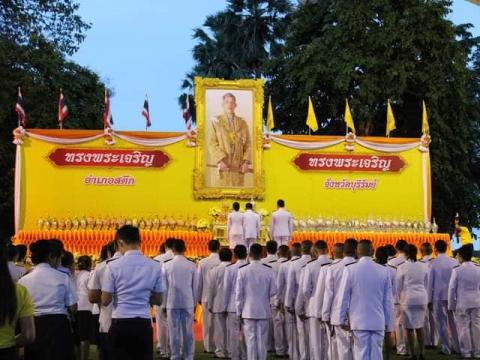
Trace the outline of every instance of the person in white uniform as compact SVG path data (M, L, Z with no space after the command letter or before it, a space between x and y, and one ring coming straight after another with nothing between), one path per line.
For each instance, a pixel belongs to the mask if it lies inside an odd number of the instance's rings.
M390 327L392 300L392 290L388 272L385 267L375 263L372 258L373 250L371 240L361 240L358 245L358 254L360 258L358 262L345 267L339 289L339 297L341 305L339 315L339 319L346 329L352 329L354 338L354 360L379 360L383 358L382 348L385 330Z
M88 283L91 273L92 260L89 256L83 255L78 258L77 263L78 271L75 278L76 282L76 289L78 300L78 306L75 318L75 331L77 338L80 342L80 360L89 360L90 342L90 337L92 317L92 309L93 307L89 300L88 291Z
M302 268L311 260L311 253L312 243L309 239L302 242L302 256L298 259L293 261L289 269L287 279L285 295L285 307L286 311L294 315L294 321L295 327L293 331L296 339L298 339L297 343L293 345L291 358L305 358L308 350L306 343L303 321L295 312L295 304L299 291L300 277Z
M77 301L69 277L55 269L61 257L61 248L50 240L38 240L30 245L31 258L34 265L34 269L21 278L18 283L26 288L32 299L34 304L35 330L36 335L34 343L25 347L25 359L74 360L73 341L68 313L75 314L77 307Z
M247 203L245 206L244 220L243 227L244 229L245 245L248 251L251 245L257 241L260 235L260 215L253 211L253 207L252 203Z
M116 359L126 359L151 360L153 355L153 333L150 309L151 305L161 305L164 285L161 265L153 260L144 256L140 250L141 239L139 229L130 225L125 225L117 230L116 239L123 256L107 264L102 285L102 291L101 298L103 307L113 302L112 322L109 332L109 337L111 341L112 357Z
M457 258L461 265L454 268L449 285L448 296L448 309L455 312L460 342L460 353L463 358L480 358L480 266L472 262L471 259L473 254L472 247L463 245L457 252Z
M208 247L210 254L209 256L199 261L197 270L198 276L198 288L197 292L202 308L202 336L205 353L213 353L215 348L214 341L214 329L213 316L208 310L209 307L208 302L209 281L208 276L209 271L214 267L220 264L220 261L218 253L220 246L219 240L209 240Z
M395 320L394 327L395 334L396 346L397 355L407 355L406 340L406 331L403 325L402 316L402 310L397 298L393 300L395 301L394 309L395 313L394 316ZM394 266L396 269L401 264L402 264L406 261L405 252L404 253L407 243L405 240L398 240L395 246L397 253L396 257L388 261L388 265Z
M310 359L326 359L327 350L329 341L328 340L324 325L322 324L317 316L317 300L314 296L316 292L320 270L324 265L331 263L328 253L328 246L325 241L319 240L314 245L312 251L312 260L306 264L303 277L302 291L305 301L305 315L308 327L309 341L308 340L309 348L308 350Z
M274 341L275 355L280 358L288 356L288 344L286 334L285 313L283 307L279 304L283 304L283 300L278 300L284 298L284 292L286 279L286 275L288 271L289 258L289 248L285 245L281 245L278 249L278 256L276 276L277 294L274 301L274 307L272 307L274 334ZM278 280L281 275L282 277L283 291L281 292L279 288L279 284Z
M275 278L276 279L278 273L279 265L277 254L278 248L278 244L274 241L271 240L266 243L265 247L267 253L266 257L262 258L261 261L262 264L266 264L270 266L274 272ZM269 330L267 350L270 352L275 350L275 329L273 321L277 316L277 309L274 301L272 304L272 316L269 321Z
M242 329L241 331L240 319L237 314L235 305L236 291L236 282L239 268L247 263L247 248L243 245L237 245L233 251L236 261L232 264L226 266L225 271L223 287L225 310L227 314L227 326L228 346L232 360L246 359L246 348L245 341Z
M166 304L171 355L170 359L175 360L183 359L188 360L194 360L194 352L193 321L195 304L198 300L198 275L195 264L184 256L186 249L185 244L183 240L175 240L172 246L174 258L164 264L164 274L166 290Z
M289 212L285 210L285 204L284 200L277 200L277 210L271 214L270 226L269 231L270 239L276 241L278 245L288 245L293 231L293 220L292 216Z
M396 278L396 286L400 304L402 308L403 316L403 324L407 331L407 342L409 354L413 358L424 359L424 334L423 329L425 322L426 313L428 301L427 291L428 283L428 266L417 260L417 250L416 246L412 244L408 244L405 250L407 261L398 267ZM414 346L417 339L418 347Z
M318 299L318 307L322 313L316 315L328 326L333 329L334 337L330 340L334 343L331 347L332 359L345 360L352 360L353 356L353 341L351 332L344 329L339 319L340 309L340 302L338 288L342 278L345 267L357 262L356 261L357 240L353 239L346 239L342 247L337 244L334 247L334 261L330 266L322 267L320 278L325 278L323 287L324 291L323 299ZM343 254L339 252L343 248ZM320 281L319 287L322 286Z
M219 358L225 358L230 357L230 350L228 341L227 324L227 315L225 303L224 280L226 267L231 264L232 258L232 251L227 248L221 248L219 254L220 264L210 270L209 279L210 289L208 299L209 308L208 311L213 314L214 326L214 330L215 356Z
M16 265L16 262L18 258L18 251L17 247L13 245L9 245L7 248L7 252L8 268L13 281L16 282L25 274L25 270L22 266Z
M436 347L437 341L433 311L431 308L427 308L424 330L425 340L425 349L435 349ZM421 262L427 265L430 273L431 262L434 260L433 253L433 249L431 243L426 242L421 245L420 250L422 257Z
M237 245L245 245L244 222L244 214L240 212L240 204L237 202L233 202L233 211L228 215L227 222L227 238L229 242L230 249L233 249Z
M157 331L157 352L159 352L161 358L170 358L169 341L168 326L165 297L164 296L161 306L155 306L155 315ZM173 238L167 238L164 244L165 252L158 255L153 259L158 262L163 266L166 261L170 261L174 256L172 249L173 245L176 240Z
M459 264L455 259L451 258L446 255L447 247L447 243L442 240L437 240L434 245L436 257L431 263L430 269L428 291L429 306L433 311L440 344L440 352L448 356L452 351L459 352L459 341L455 321L455 317L453 311L448 310L448 288L453 268Z
M261 263L260 260L262 252L262 247L258 244L252 244L250 251L250 263L239 268L236 286L236 304L237 314L241 319L244 334L246 339L247 357L250 360L263 360L267 358L267 351L266 347L268 335L268 321L271 316L271 302L276 293L275 277L272 269L267 265Z

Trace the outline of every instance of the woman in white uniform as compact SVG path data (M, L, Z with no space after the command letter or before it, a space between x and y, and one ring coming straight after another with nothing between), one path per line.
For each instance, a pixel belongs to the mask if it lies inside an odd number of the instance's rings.
M424 335L423 330L427 308L428 298L427 294L428 278L428 269L427 265L421 262L417 261L417 248L412 244L407 245L405 253L406 257L406 261L398 266L397 271L397 292L402 309L403 315L403 324L407 331L407 344L410 355L410 359L424 359ZM418 349L415 353L415 334L418 341Z

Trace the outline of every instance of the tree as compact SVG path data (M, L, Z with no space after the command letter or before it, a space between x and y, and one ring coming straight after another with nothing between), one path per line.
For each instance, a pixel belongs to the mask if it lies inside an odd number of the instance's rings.
M75 14L79 4L69 0L28 1L26 0L1 2L0 8L0 104L0 129L0 188L0 236L5 237L13 234L13 209L14 147L12 132L17 124L17 116L14 110L17 93L17 86L21 86L28 118L28 128L57 128L57 112L59 89L63 88L70 112L65 124L65 128L102 128L101 115L103 108L103 93L104 85L97 75L91 71L65 59L65 54L69 54L76 50L84 35L84 31L89 27Z
M274 99L277 128L287 133L306 133L305 118L308 95L313 97L320 125L319 133L346 133L343 118L345 98L349 99L358 135L385 135L386 100L391 98L398 126L393 136L416 137L421 136L421 103L424 98L429 108L431 134L433 139L431 147L434 215L444 231L449 228L455 212L459 211L466 222L471 225L479 224L479 190L480 180L472 171L474 162L478 164L479 127L478 106L478 85L475 99L473 69L468 66L476 41L468 31L468 25L455 25L445 18L450 11L451 1L444 0L423 2L415 1L374 0L366 2L346 0L326 1L302 5L292 14L290 25L287 31L284 52L269 64L267 92Z

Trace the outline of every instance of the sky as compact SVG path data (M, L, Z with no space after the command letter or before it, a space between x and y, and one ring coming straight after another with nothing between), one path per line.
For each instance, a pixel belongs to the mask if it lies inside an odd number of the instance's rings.
M191 50L195 44L192 38L193 28L201 26L207 16L225 8L226 0L81 0L79 15L93 26L87 33L86 39L72 59L98 73L107 86L113 89L114 95L111 100L113 116L115 120L115 130L145 130L145 120L140 116L145 95L148 94L153 131L184 131L184 125L177 99L181 91L180 86L187 72L191 70L193 63ZM455 23L471 23L475 26L471 31L475 36L480 36L480 7L463 0L454 0L450 19Z

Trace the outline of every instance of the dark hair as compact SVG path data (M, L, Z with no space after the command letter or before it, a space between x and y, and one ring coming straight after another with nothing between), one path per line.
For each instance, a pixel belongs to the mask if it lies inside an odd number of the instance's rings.
M90 271L92 266L92 260L90 256L84 255L82 256L80 256L77 261L78 267L79 270L83 270Z
M111 257L112 256L117 252L118 247L117 242L116 240L111 240L107 245L108 253L109 251Z
M238 202L234 202L233 204L233 208L235 211L239 211L240 209L240 204Z
M457 249L457 254L461 256L461 258L465 261L471 261L471 259L473 255L473 248L472 244L465 244L467 245L463 245L461 248Z
M286 245L281 245L278 249L278 253L280 257L288 257L289 251L289 247Z
M250 255L254 256L259 258L261 255L263 250L261 245L257 243L253 244L252 244L250 248Z
M375 256L377 263L383 265L387 264L388 260L388 253L385 247L382 246L376 249Z
M390 244L389 244L385 246L385 250L386 250L388 256L390 257L395 256L397 252L394 246Z
M364 256L371 256L373 251L373 246L371 240L367 239L363 239L359 241L358 244L359 255ZM368 250L368 254L367 255L366 250Z
M219 252L219 257L220 261L229 261L229 263L232 259L232 251L228 248L221 248Z
M182 253L186 251L186 246L184 240L179 239L175 239L175 240L172 245L172 250L177 253Z
M6 254L6 250L4 245L0 245L0 286L2 293L0 297L0 327L13 322L17 309L16 287L11 277L8 267Z
M52 242L48 240L39 240L30 244L29 248L31 255L31 259L34 265L37 265L41 263L45 263L48 262L50 254L51 254Z
M138 244L141 242L139 229L138 228L131 225L124 225L116 231L116 240L122 240L124 243L133 245Z
M249 202L250 203L246 203L245 208L247 209L251 209L249 210L253 209L253 204Z
M208 244L208 250L211 252L218 252L218 251L220 247L220 242L218 240L214 239L212 240L210 240Z
M277 200L277 206L281 208L283 208L285 205L285 201L281 199Z
M405 248L405 252L407 260L417 261L417 248L415 245L411 244L407 244L407 245Z
M278 245L276 241L272 240L268 241L267 241L266 245L266 249L268 254L276 254L278 249Z
M358 243L357 240L356 240L352 238L348 238L350 239L346 239L344 243L344 254L348 256L353 257L355 256Z
M51 251L50 255L56 258L60 258L65 252L64 245L62 241L58 239L50 239L49 241L51 245Z
M327 241L322 240L318 240L314 245L315 249L320 250L328 250L328 246L326 242Z
M310 254L312 246L313 245L311 240L304 240L301 244L302 253L305 254Z
M160 246L159 250L161 254L165 253L166 252L166 248L165 243L164 241Z
M405 240L401 239L397 241L395 246L396 250L400 252L400 251L403 252L405 251L405 247L406 247L408 243Z
M100 253L100 261L104 261L108 259L108 245L103 245L105 246L102 246Z
M240 260L246 259L247 255L247 250L246 246L242 245L236 245L233 251L234 254L237 259L242 259Z
M9 244L8 246L7 244L7 260L10 261L15 261L17 258L18 253L17 248L13 245Z
M301 254L301 250L302 246L300 243L296 242L292 244L291 247L292 256L300 255Z
M17 261L23 262L25 260L27 253L27 246L24 244L18 244L20 245L16 245L16 246L18 253Z
M421 246L422 251L426 253L428 255L430 255L432 252L432 247L430 243L426 242L424 242Z
M434 248L440 253L445 253L447 250L447 243L443 240L437 240L434 245Z
M68 268L72 266L74 263L74 257L72 253L68 251L66 251L63 255L61 259L61 265Z
M167 238L164 244L165 244L165 247L169 249L172 249L173 245L173 243L177 240L174 238Z

